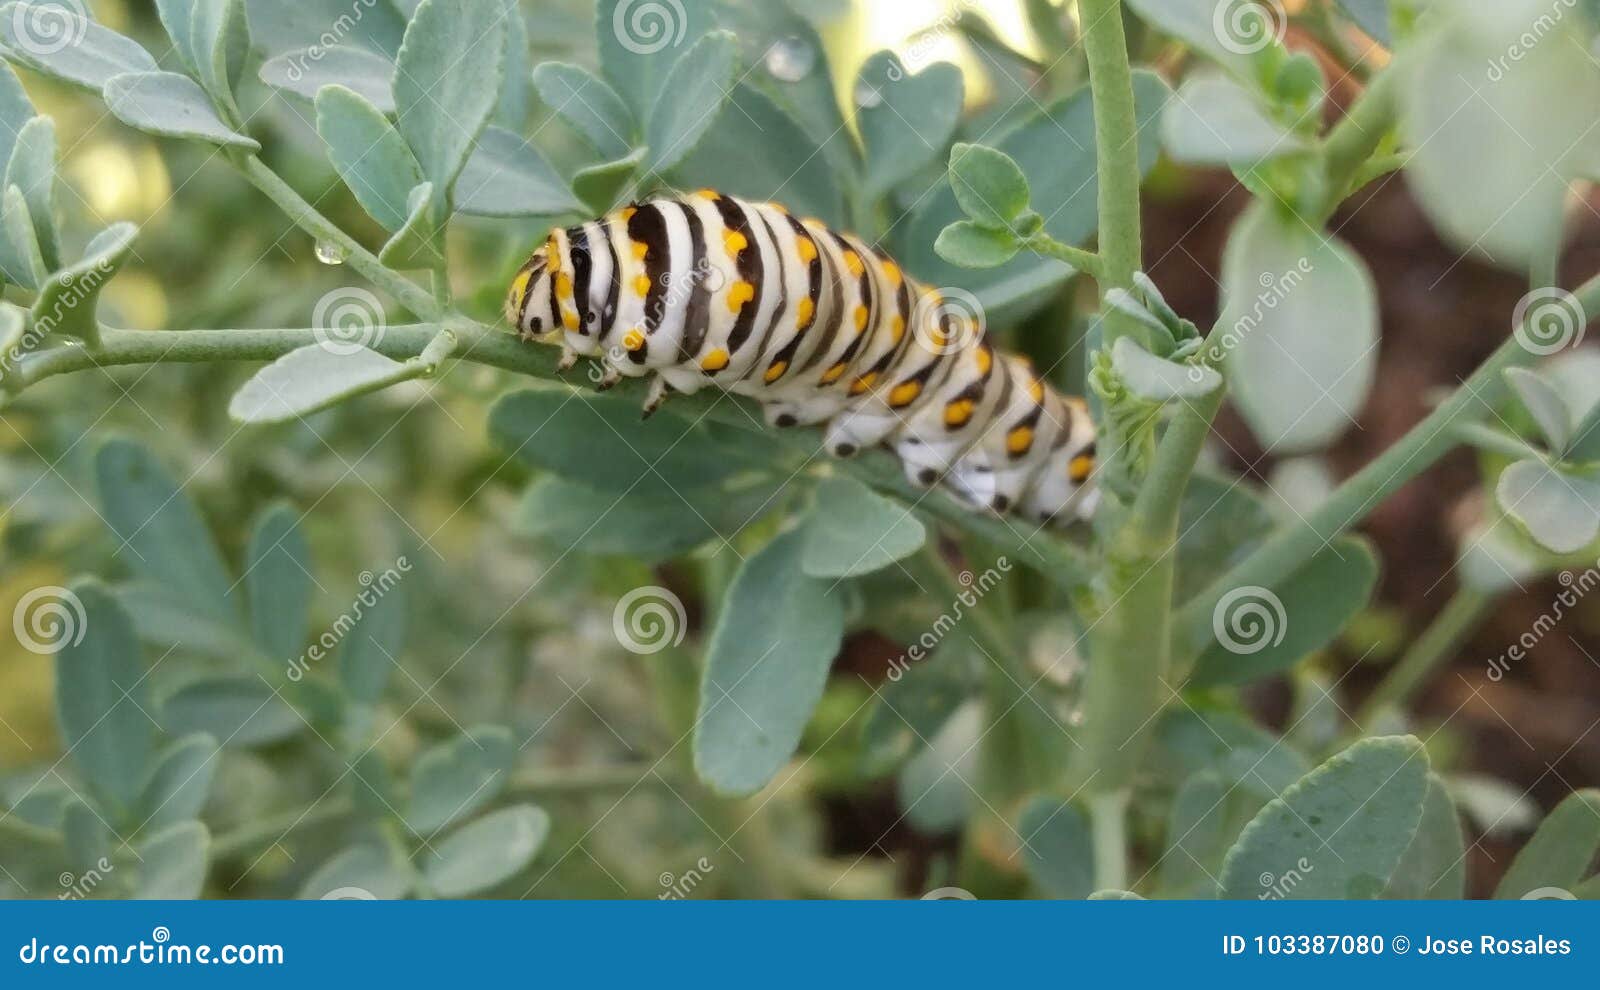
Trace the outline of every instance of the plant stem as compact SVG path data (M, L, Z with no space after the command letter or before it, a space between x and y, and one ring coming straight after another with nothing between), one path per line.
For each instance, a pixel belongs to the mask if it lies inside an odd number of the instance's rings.
M1097 891L1126 889L1128 873L1126 814L1131 795L1127 789L1098 793L1088 800L1094 868L1094 886Z
M1250 586L1273 587L1291 575L1327 543L1360 521L1375 505L1422 473L1459 444L1458 423L1482 417L1503 401L1507 393L1502 374L1509 368L1531 364L1537 357L1513 334L1445 401L1374 461L1345 482L1315 511L1280 528L1255 552L1218 578L1179 611L1174 652L1181 661L1192 659L1212 640L1212 612L1223 596L1233 589ZM1583 314L1600 312L1600 276L1581 285L1573 294Z
M1028 238L1024 243L1027 248L1036 253L1065 262L1078 271L1100 280L1105 272L1105 264L1098 254L1061 242L1047 234L1041 233Z
M1441 662L1451 657L1463 642L1476 631L1497 601L1497 597L1463 585L1387 674L1357 712L1355 719L1357 727L1363 730L1370 728L1385 707L1404 703Z
M1139 190L1141 179L1137 139L1137 120L1131 72L1122 17L1121 0L1080 0L1083 40L1089 70L1095 125L1098 186L1099 250L1103 265L1101 289L1131 287L1133 274L1141 268L1142 260ZM1114 342L1109 327L1106 346Z
M1307 219L1319 230L1338 206L1358 187L1356 180L1384 139L1393 128L1398 110L1395 71L1391 68L1375 77L1342 120L1335 126L1323 143L1324 171L1326 182L1326 199L1318 217Z

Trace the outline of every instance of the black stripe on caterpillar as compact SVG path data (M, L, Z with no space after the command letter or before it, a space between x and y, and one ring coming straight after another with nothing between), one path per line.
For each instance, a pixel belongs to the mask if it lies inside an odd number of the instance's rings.
M597 359L604 367L603 389L626 377L654 375L646 416L672 391L690 393L709 386L757 399L774 427L823 424L828 452L843 458L880 443L895 451L912 483L927 486L939 483L973 508L1020 513L1040 521L1086 518L1094 508L1095 434L1083 400L1061 395L1037 376L1027 359L993 350L978 317L904 274L897 264L850 234L835 233L819 221L797 219L776 203L753 203L705 189L689 196L636 203L584 224L555 231L518 272L508 293L506 315L523 337L562 344L562 371L582 356Z

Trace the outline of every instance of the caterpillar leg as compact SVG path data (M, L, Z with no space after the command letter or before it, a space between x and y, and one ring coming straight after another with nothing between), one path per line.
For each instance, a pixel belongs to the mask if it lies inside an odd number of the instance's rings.
M650 390L642 408L642 419L647 419L656 411L669 395L676 391L664 375L658 374L652 380Z
M563 343L560 357L556 363L555 370L558 374L566 374L576 363L580 354L569 344Z
M824 446L833 456L843 458L852 456L862 450L873 447L884 441L901 422L892 415L884 416L866 412L846 411L829 422L825 435Z
M602 392L607 391L620 382L623 376L616 368L609 365L606 365L604 374L596 384L596 390Z

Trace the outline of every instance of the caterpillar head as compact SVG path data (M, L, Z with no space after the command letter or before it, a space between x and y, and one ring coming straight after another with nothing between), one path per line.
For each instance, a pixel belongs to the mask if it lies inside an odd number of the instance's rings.
M507 296L505 313L508 320L525 337L541 336L558 328L552 323L552 276L548 261L548 244L535 251L513 280Z

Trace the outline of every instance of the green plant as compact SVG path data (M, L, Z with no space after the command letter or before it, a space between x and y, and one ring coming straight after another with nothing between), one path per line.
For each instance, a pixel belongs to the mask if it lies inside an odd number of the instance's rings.
M490 614L414 523L381 554L366 543L359 591L320 597L304 506L243 496L223 507L254 519L232 569L182 485L145 445L117 438L93 446L94 511L117 547L88 561L120 580L76 582L50 606L68 774L8 793L0 840L27 849L39 875L101 863L94 892L152 896L246 891L441 896L532 892L582 852L625 893L652 889L653 867L619 881L584 844L618 803L644 788L670 808L663 845L696 819L741 863L715 874L729 894L886 893L884 877L829 858L785 784L849 790L894 773L908 817L927 831L965 830L955 876L983 892L1018 893L1017 862L1051 895L1461 897L1466 883L1453 780L1404 732L1401 701L1494 601L1495 581L1469 583L1357 716L1304 743L1253 725L1234 687L1292 675L1308 721L1339 702L1301 663L1343 634L1370 600L1379 562L1352 528L1393 492L1463 443L1512 463L1494 463L1505 569L1547 574L1591 551L1600 528L1595 395L1570 372L1526 367L1580 342L1600 285L1556 286L1565 192L1594 168L1587 123L1600 108L1600 71L1582 52L1600 25L1575 10L1527 46L1539 4L1312 3L1304 17L1321 32L1352 17L1394 53L1336 125L1323 127L1327 82L1316 60L1286 49L1277 5L1219 0L1078 0L1075 13L1032 2L1036 34L1053 52L1032 94L1001 112L964 119L962 73L881 53L867 60L843 114L817 31L782 2L655 4L652 24L630 0L596 5L598 74L562 57L533 64L532 46L570 35L558 11L529 16L515 0L365 0L308 4L337 44L265 1L163 0L163 58L64 4L7 4L0 39L17 65L95 94L130 128L191 143L232 169L315 243L316 256L369 284L322 294L309 327L128 330L101 319L101 294L142 246L132 224L110 224L72 262L56 220L55 130L8 69L0 77L6 169L0 243L0 389L11 413L49 407L48 379L118 366L263 362L227 404L240 429L290 445L410 382L446 389L471 363L526 379L488 409L487 434L505 455L446 496L463 506L512 480L528 482L521 504L490 519L561 553ZM908 486L887 454L819 465L812 433L769 433L739 400L683 397L640 425L638 388L595 396L559 378L554 350L517 341L494 317L511 272L544 231L662 188L703 187L780 201L886 245L919 279L972 293L995 331L1022 328L1054 381L1088 391L1100 431L1102 501L1090 532L1038 531ZM1379 315L1372 275L1329 222L1362 188L1403 167L1440 230L1532 281L1507 342L1388 452L1286 522L1246 486L1197 469L1219 407L1230 396L1264 445L1291 456L1320 450L1345 430L1372 388ZM516 656L575 634L574 576L621 594L611 623L657 710L645 726L577 746L581 761L553 762L502 674L466 725L433 694L488 638ZM1222 272L1222 317L1208 335L1172 309L1143 269L1140 187L1164 150L1174 162L1229 166L1254 199L1231 234ZM1551 815L1502 881L1502 894L1592 890L1594 792L1580 791ZM343 184L312 197L296 188L296 153L276 150L257 114L289 105ZM872 627L913 646L870 691L828 676L848 632ZM1189 54L1177 89L1131 60L1177 43ZM1029 66L972 17L959 28L991 60ZM1032 654L1040 641L1050 656L1083 655L1082 678L1052 679ZM1542 439L1498 427L1513 391ZM274 781L267 807L228 808L250 779ZM442 649L459 656L418 679L402 661ZM563 140L550 156L524 135L535 114ZM703 606L708 632L689 644L687 597ZM436 451L424 446L404 469L421 486ZM1070 373L1068 332L1083 332L1083 374ZM304 760L294 773L261 757L276 752Z

